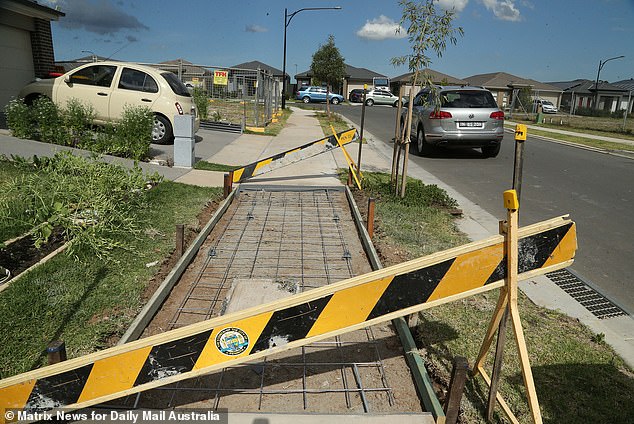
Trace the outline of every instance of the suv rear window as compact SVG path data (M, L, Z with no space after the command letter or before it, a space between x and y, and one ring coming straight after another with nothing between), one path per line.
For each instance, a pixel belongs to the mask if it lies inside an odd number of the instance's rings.
M441 106L444 108L498 108L498 106L490 92L486 91L477 91L458 90L454 91L446 91L441 93Z
M187 97L191 97L191 95L184 84L179 80L177 76L170 72L165 72L160 75L164 77L174 93L177 95Z

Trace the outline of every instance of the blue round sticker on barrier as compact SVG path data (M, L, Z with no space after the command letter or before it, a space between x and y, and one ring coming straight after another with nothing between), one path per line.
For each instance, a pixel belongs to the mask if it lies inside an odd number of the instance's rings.
M249 340L247 334L239 328L230 327L220 331L216 337L216 346L221 353L232 356L238 355L246 351L249 345Z

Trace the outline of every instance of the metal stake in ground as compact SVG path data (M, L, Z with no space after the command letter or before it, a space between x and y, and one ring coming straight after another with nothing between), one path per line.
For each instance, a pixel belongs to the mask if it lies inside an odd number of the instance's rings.
M361 169L361 164L362 146L363 142L364 124L365 115L366 101L367 88L367 84L364 84L363 93L361 120L360 134L359 143L358 157L357 166L359 173Z
M496 344L496 350L487 405L487 420L492 421L503 361L503 355L506 338L506 331L509 313L509 306L507 305L498 328L498 338ZM521 195L524 143L526 139L526 126L522 124L516 125L515 142L515 148L514 169L512 187L517 193L518 202L520 201ZM501 230L506 231L503 225L501 225ZM517 211L518 218L519 220L519 211Z

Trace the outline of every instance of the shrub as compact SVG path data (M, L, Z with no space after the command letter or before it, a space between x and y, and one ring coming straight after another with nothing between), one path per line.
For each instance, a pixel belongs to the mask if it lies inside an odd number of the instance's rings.
M67 144L73 147L80 147L91 144L93 137L93 132L91 129L92 122L95 116L94 108L90 104L84 105L78 99L72 99L68 100L66 107L62 113L65 130L68 137Z
M195 87L193 90L193 99L197 109L199 115L201 120L206 120L208 115L208 106L209 106L207 94L203 88L199 87Z
M45 142L80 148L100 153L109 154L139 160L145 159L149 156L152 129L154 120L153 112L148 107L125 107L122 118L114 124L109 124L104 127L103 131L95 132L92 125L95 115L94 108L90 105L82 104L78 99L70 99L64 109L58 108L52 101L45 97L40 97L34 101L33 107L27 106L22 99L12 100L5 109L7 114L7 123L15 137L33 139Z
M134 106L125 108L121 119L114 124L109 124L105 126L103 130L96 135L96 139L93 141L90 149L99 153L110 154L138 160L146 159L149 155L150 145L152 138L151 134L154 122L154 116L152 111L146 107L138 107Z
M125 152L127 157L139 160L146 159L149 154L150 144L152 140L152 130L154 123L154 113L147 107L125 107L122 118L115 126L115 143L126 146Z
M32 110L24 103L23 99L13 99L6 105L5 110L8 126L13 136L20 138L29 139L34 137L34 132Z
M46 97L38 97L33 103L33 117L37 132L38 140L49 143L64 145L68 145L67 134L63 125L63 114L51 100Z

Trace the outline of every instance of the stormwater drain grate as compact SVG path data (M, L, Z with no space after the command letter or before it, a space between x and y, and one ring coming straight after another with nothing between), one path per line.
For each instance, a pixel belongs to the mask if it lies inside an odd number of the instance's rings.
M603 319L626 315L628 314L599 293L594 290L572 273L565 269L552 272L546 274L552 281L599 319Z

